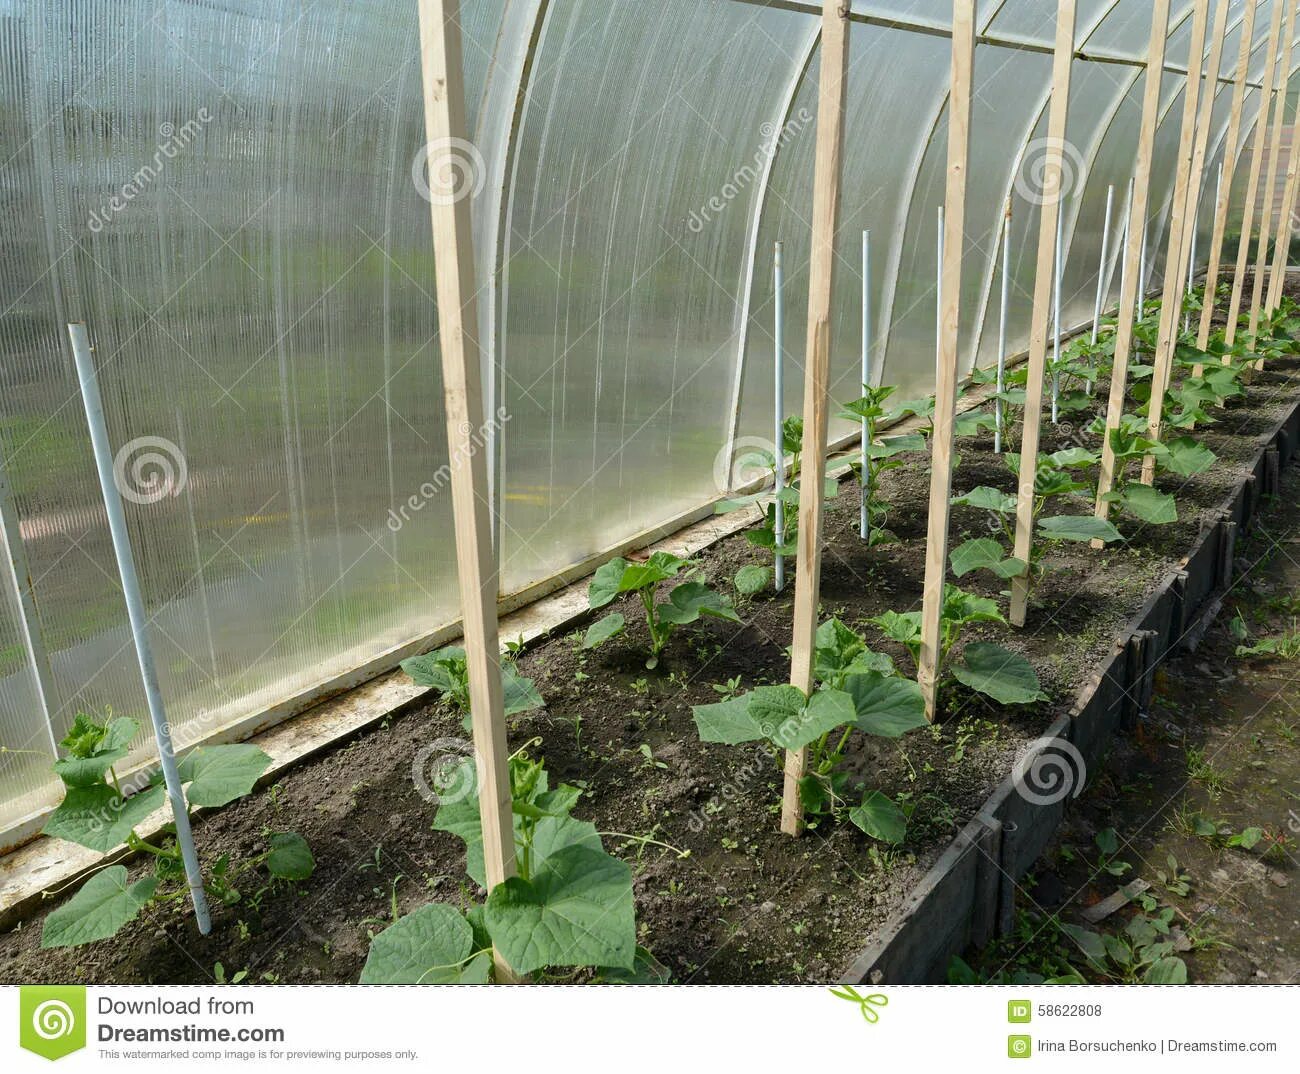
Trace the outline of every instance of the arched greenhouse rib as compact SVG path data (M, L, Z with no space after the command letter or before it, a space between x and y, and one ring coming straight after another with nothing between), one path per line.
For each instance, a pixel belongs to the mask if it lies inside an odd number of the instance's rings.
M1045 630L1052 557L1082 577L1090 540L1098 562L1173 511L1175 486L1156 475L1199 476L1229 367L1250 385L1260 339L1282 339L1297 182L1291 149L1300 66L1300 21L1290 0L859 0L839 5L799 0L460 0L458 56L436 57L435 0L274 3L263 0L0 0L0 715L0 847L32 854L79 785L52 762L101 758L105 800L168 805L155 773L170 733L191 807L231 802L204 783L203 750L251 741L372 680L414 682L474 713L455 736L487 757L476 881L492 890L515 871L510 841L510 755L526 742L506 718L539 709L555 683L510 648L502 702L495 672L497 619L572 587L580 608L536 611L583 661L576 674L645 689L708 680L717 624L745 626L762 601L783 602L773 665L708 699L719 706L792 682L772 713L807 722L821 693L854 696L846 678L906 678L932 721L953 689L1053 715L1071 706L1010 624ZM865 842L891 845L901 807L858 795L844 809L824 738L759 734L778 755L773 830L851 816ZM845 626L821 578L841 572L898 582L899 606ZM684 707L692 743L741 742L750 710ZM678 538L725 551L707 580L666 552ZM860 487L906 476L909 529ZM863 647L830 675L831 619ZM205 914L201 868L187 857L173 878ZM864 537L849 566L822 519L835 509L840 531ZM994 661L994 619L1009 631L1016 675ZM1240 343L1221 322L1232 300L1204 287L1207 274L1240 305ZM1162 59L1148 63L1153 12L1167 7ZM633 769L661 748L628 731ZM826 467L835 499L797 486ZM881 566L894 543L915 549L915 562ZM521 968L495 944L498 981ZM451 101L430 89L445 58ZM717 540L687 528L719 515Z

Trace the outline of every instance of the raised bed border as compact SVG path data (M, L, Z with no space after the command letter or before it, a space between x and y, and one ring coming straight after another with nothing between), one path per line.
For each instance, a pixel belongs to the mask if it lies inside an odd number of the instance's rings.
M1280 491L1281 470L1293 462L1300 447L1300 399L1260 445L1249 471L1219 508L1216 521L1204 526L1188 554L1169 572L1141 610L1121 631L1106 662L1084 683L1071 710L1055 719L1018 757L1016 765L875 936L842 973L841 983L943 984L950 960L969 946L981 946L1013 929L1017 883L1036 861L1057 831L1071 796L1049 804L1037 804L1019 793L1014 775L1053 753L1064 756L1054 742L1069 743L1089 771L1101 767L1113 734L1132 729L1151 698L1155 671L1164 660L1186 647L1194 647L1217 614L1231 582L1236 536L1252 528L1262 497Z

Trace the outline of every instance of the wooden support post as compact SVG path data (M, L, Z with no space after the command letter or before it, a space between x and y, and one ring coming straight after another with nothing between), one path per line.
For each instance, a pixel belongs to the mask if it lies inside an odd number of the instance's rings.
M1272 267L1270 272L1267 301L1265 307L1266 316L1271 317L1280 303L1282 297L1293 231L1298 179L1300 179L1300 152L1296 151L1300 143L1300 115L1298 111L1296 120L1293 124L1289 149L1286 182L1281 206Z
M1186 82L1174 191L1172 198L1170 224L1164 282L1148 412L1147 435L1153 441L1160 438L1164 397L1171 373L1182 313L1182 299L1189 252L1186 219L1193 198L1192 176L1197 138L1197 126L1209 0L1195 0L1189 56L1195 58L1195 65L1190 64ZM1154 481L1155 456L1146 456L1142 466L1142 482L1150 484Z
M1264 291L1264 284L1273 224L1273 212L1280 158L1282 133L1284 125L1293 47L1292 39L1295 21L1296 7L1295 0L1278 0L1279 4L1285 4L1286 13L1279 51L1280 62L1277 66L1274 114L1270 136L1268 172L1264 188L1263 206L1260 220L1249 324L1249 341L1252 349L1256 341Z
M1283 3L1275 1L1269 33L1265 67L1260 94L1260 103L1253 135L1251 161L1243 204L1243 211L1233 284L1225 326L1225 345L1230 348L1234 344L1242 305L1244 286L1256 210L1256 203L1272 97L1270 88L1274 85L1277 58L1280 40Z
M485 423L477 327L476 290L469 182L447 197L430 197L456 550L477 771L486 885L489 891L517 873L497 616L498 569L493 549L485 453L475 445ZM468 146L458 0L418 0L429 174L434 177L455 176L462 161L455 159L459 148ZM512 982L516 977L498 952L494 953L498 982Z
M1229 123L1224 144L1224 159L1223 180L1220 185L1216 202L1211 244L1208 257L1204 299L1198 327L1197 348L1203 353L1207 346L1217 303L1216 298L1228 212L1236 166L1246 85L1253 42L1257 0L1247 0L1243 18L1240 44L1231 101ZM1202 376L1203 368L1198 366L1193 371L1193 375Z
M975 0L954 0L951 63L944 255L942 283L943 301L932 442L931 475L918 681L924 694L927 718L932 722L936 717L940 662L943 592L946 578L958 362L958 337L971 112L975 35Z
M1124 409L1129 358L1131 354L1135 317L1138 306L1145 246L1145 225L1149 199L1154 139L1159 116L1160 92L1167 36L1170 0L1154 0L1143 108L1137 151L1131 206L1131 226L1127 235L1112 373L1098 479L1098 492L1095 508L1096 518L1108 518L1110 505L1106 498L1114 486L1116 461L1110 435L1118 428ZM1099 548L1103 543L1094 541L1093 546Z
M809 275L808 325L806 341L801 484L792 648L791 683L806 694L813 690L815 637L818 624L824 484L826 464L831 343L831 311L835 262L834 243L837 230L841 180L845 81L847 73L848 4L840 0L823 0L818 116L814 180L814 198ZM786 834L798 835L804 826L799 786L806 772L807 749L786 751L781 827Z
M1029 563L1033 538L1035 489L1046 361L1048 324L1052 311L1059 215L1062 202L1069 192L1063 189L1063 154L1066 140L1071 66L1073 60L1076 13L1076 0L1058 0L1051 100L1042 195L1034 296L1031 321L1026 392L1021 443L1014 556ZM1028 571L1011 580L1010 621L1017 626L1023 626L1026 620L1030 581Z

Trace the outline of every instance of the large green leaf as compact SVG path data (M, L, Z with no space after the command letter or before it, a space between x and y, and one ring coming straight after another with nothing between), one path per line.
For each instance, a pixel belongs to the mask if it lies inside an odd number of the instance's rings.
M827 733L852 722L855 715L853 698L843 691L830 689L820 689L813 694L804 708L792 719L780 724L769 738L776 746L790 750L797 750L809 744Z
M584 636L582 647L586 649L594 648L623 631L625 627L625 617L620 613L615 612L605 616L590 627Z
M421 907L402 918L374 937L360 980L361 984L427 984L486 983L491 960L486 952L472 959L474 940L472 927L461 913L449 905L435 903Z
M702 741L735 745L764 739L763 729L749 712L749 696L745 695L714 704L692 706L693 716Z
M502 669L504 705L504 714L508 716L544 707L544 702L532 679L522 676L512 664L504 663Z
M849 676L845 682L845 691L853 701L855 715L852 721L855 727L870 735L892 738L897 738L908 731L927 725L923 694L917 682L894 675L884 675L874 672Z
M60 745L70 752L68 756L56 760L52 768L67 787L88 787L102 782L108 769L128 755L129 745L139 728L138 721L125 717L113 719L101 726L84 714L78 714L71 729Z
M953 498L952 504L967 506L992 511L1003 514L1010 514L1016 511L1016 495L1007 494L988 486L980 486L961 496Z
M788 684L759 686L745 697L749 716L761 730L762 736L771 740L783 723L797 721L807 703L806 696L798 688Z
M1182 476L1192 476L1209 470L1217 460L1217 455L1191 437L1180 437L1165 443L1166 453L1161 459L1162 465L1167 469Z
M661 621L682 625L693 622L703 614L740 623L739 617L726 598L701 582L686 582L674 587L667 603L657 609Z
M224 805L249 793L258 779L271 763L271 758L254 744L239 744L199 747L187 755L179 764L180 781L188 784L187 799L191 807L215 807Z
M886 654L872 652L857 633L837 619L833 618L821 623L815 635L814 664L814 675L820 682L837 681L847 674L871 671L878 671L888 674L894 670L892 659Z
M525 974L549 966L595 966L631 969L635 964L636 932L631 876L629 866L601 851L582 845L571 845L551 855L533 871L530 880L515 876L494 887L486 900L484 921L495 946L515 972Z
M772 580L772 569L766 566L750 564L742 567L735 574L733 581L738 592L745 596L752 596L766 589Z
M269 841L270 847L267 859L267 868L274 878L290 880L307 880L315 870L315 859L306 840L296 832L280 832L272 834Z
M612 602L621 592L620 585L625 571L629 563L620 556L598 567L588 587L589 605L593 610L602 607Z
M872 460L890 458L901 453L926 450L927 442L925 437L921 432L881 438L880 442L870 445L868 453Z
M1094 452L1082 447L1073 447L1058 451L1047 456L1052 465L1061 468L1071 468L1091 466L1099 462L1099 456Z
M1148 968L1143 979L1146 984L1186 984L1188 980L1186 963L1180 958L1173 956L1167 956L1158 960Z
M959 578L979 569L995 569L1006 559L1002 545L994 538L975 538L967 541L952 550L950 554L950 562L953 574Z
M901 844L906 836L907 819L902 810L890 799L880 791L874 790L866 794L861 804L850 810L849 818L853 824L872 837L893 845Z
M68 789L63 800L50 817L43 830L44 834L79 844L100 853L107 853L123 843L133 828L164 803L166 789L160 784L154 785L124 800L111 786L101 783L90 787Z
M416 685L433 688L444 694L456 694L464 691L466 653L461 646L448 646L434 652L410 658L401 662L400 666Z
M1057 516L1038 519L1039 535L1052 540L1089 541L1096 539L1105 542L1120 540L1122 536L1111 522L1091 516Z
M1159 491L1148 485L1131 481L1124 489L1121 502L1124 510L1142 521L1152 524L1166 524L1178 521L1176 502L1173 496Z
M41 948L76 946L111 937L137 916L139 912L152 898L158 883L156 877L148 876L128 885L128 871L122 866L111 866L92 876L68 902L48 915L43 928Z
M962 662L952 667L952 674L963 684L1004 704L1025 704L1039 699L1042 695L1039 679L1030 664L1024 657L989 642L972 642L965 647Z

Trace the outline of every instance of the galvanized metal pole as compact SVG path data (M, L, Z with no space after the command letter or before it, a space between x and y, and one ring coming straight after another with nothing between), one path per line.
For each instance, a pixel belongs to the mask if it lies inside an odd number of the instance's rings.
M871 274L870 269L870 230L862 230L862 274L861 315L862 319L861 378L865 394L871 378L870 359L872 340L872 325L870 295ZM870 542L869 493L869 464L870 436L869 421L863 418L861 433L861 471L860 536L862 540Z
M1106 206L1094 309L1094 317L1091 331L1090 342L1095 345L1098 337L1100 320L1105 295L1107 275L1107 263L1109 255L1115 187L1112 183L1107 190ZM1093 382L1089 379L1086 386L1089 396L1093 391Z
M1011 240L1010 231L1012 216L1011 203L1009 199L1004 216L1002 239L1000 293L996 389L999 397L995 398L995 424L994 449L996 454L1002 452L1006 413L1004 401L999 396L1005 391L1005 372L1007 348Z
M70 324L68 328L86 414L93 451L138 662L174 822L176 839L181 852L199 931L206 936L211 928L200 866L191 831L188 812L171 739L170 730L159 686L148 634L148 622L126 523L121 494L114 475L114 457L109 441L92 350L84 324Z
M45 722L48 739L54 758L58 758L58 737L53 727L52 716L57 710L57 698L42 629L35 601L33 580L20 529L20 520L4 463L0 457L0 543L18 605L19 621L25 650L32 669L33 683Z
M774 376L773 431L774 487L776 495L774 510L774 536L777 549L774 561L774 590L781 593L785 584L785 558L779 550L785 539L784 505L781 495L784 488L784 471L785 459L783 430L784 418L784 346L785 318L784 303L783 244L779 241L774 244Z

